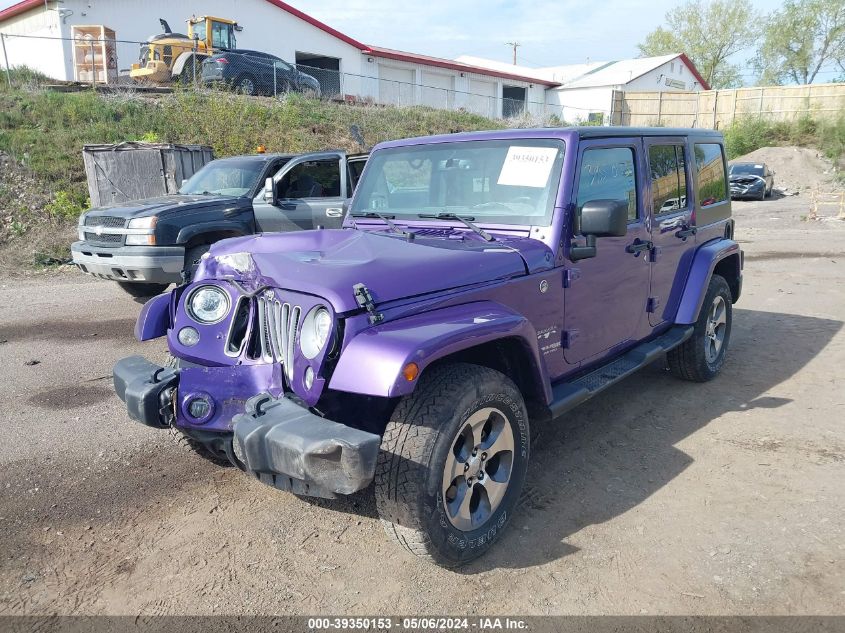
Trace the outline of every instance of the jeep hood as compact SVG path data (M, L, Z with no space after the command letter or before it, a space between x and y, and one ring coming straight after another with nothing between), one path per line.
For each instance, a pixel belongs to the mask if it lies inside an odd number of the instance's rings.
M384 232L347 229L306 231L283 234L265 234L225 240L214 245L194 279L233 278L243 281L254 290L266 285L324 297L339 313L359 309L353 293L353 285L363 282L378 305L388 301L524 275L534 267L528 261L545 268L551 265L551 252L544 243L529 238L509 237L487 242L462 232L458 238L418 238L412 241Z
M212 206L237 207L250 202L247 198L240 198L228 196L206 195L191 195L173 194L158 197L117 203L93 208L86 212L86 218L105 217L115 217L132 218L171 213L179 213Z

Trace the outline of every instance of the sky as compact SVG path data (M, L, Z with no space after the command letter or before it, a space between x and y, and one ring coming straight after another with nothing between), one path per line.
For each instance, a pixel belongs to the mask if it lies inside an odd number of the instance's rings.
M285 0L297 8L364 43L449 58L465 54L511 62L512 50L505 42L518 41L517 60L519 64L536 67L630 58L638 55L637 45L645 35L663 22L663 15L680 2L667 0L604 0L597 2L574 0L431 0L400 3L389 0ZM769 12L781 6L779 0L751 0L760 13ZM742 62L754 53L749 51L735 60Z

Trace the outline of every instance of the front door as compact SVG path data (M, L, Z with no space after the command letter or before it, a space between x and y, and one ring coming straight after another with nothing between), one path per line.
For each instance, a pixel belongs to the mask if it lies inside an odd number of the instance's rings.
M629 209L627 232L625 237L602 237L597 239L597 253L595 257L574 262L567 274L564 315L564 358L568 364L588 363L599 359L610 350L629 344L641 335L645 318L649 284L649 234L640 176L644 168L641 140L632 138L582 142L579 172L576 176L576 215L587 201L610 199L624 201ZM583 243L583 237L576 237L576 242Z
M345 156L341 153L324 153L317 155L310 155L292 160L273 177L276 190L276 203L267 203L262 190L252 203L259 232L272 232L314 229L318 227L340 228L343 218L343 204L347 197L347 170Z
M656 326L674 317L695 249L695 240L691 228L694 199L686 194L690 180L687 142L682 138L655 138L645 140L646 152L648 157L650 189L648 204L652 219L652 239L653 245L648 312L650 326Z

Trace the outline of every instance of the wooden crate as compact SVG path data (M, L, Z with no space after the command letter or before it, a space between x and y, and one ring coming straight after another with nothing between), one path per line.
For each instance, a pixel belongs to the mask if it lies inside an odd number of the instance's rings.
M189 178L213 158L212 148L201 145L183 145L156 143L127 142L118 144L84 145L83 157L92 207L159 196L177 192L183 181Z

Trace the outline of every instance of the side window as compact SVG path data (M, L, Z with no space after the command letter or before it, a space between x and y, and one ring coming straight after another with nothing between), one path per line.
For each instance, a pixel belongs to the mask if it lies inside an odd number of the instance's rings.
M348 190L347 197L350 197L354 191L366 163L364 160L352 160L348 162Z
M659 145L649 147L649 166L651 181L653 208L655 216L671 213L687 206L686 193L687 186L684 153L684 147L680 145Z
M714 144L696 144L694 148L696 166L698 173L698 195L701 207L706 207L726 200L727 196L726 179L724 167L723 153L721 145L713 143Z
M628 205L628 219L633 222L638 216L637 209L636 176L634 162L634 149L625 147L617 148L598 148L585 150L583 156L577 196L577 205L579 209L588 201L600 199L609 199L623 201Z
M278 197L282 199L340 197L340 164L338 160L310 161L301 163L293 167L288 173L284 175L279 184Z

